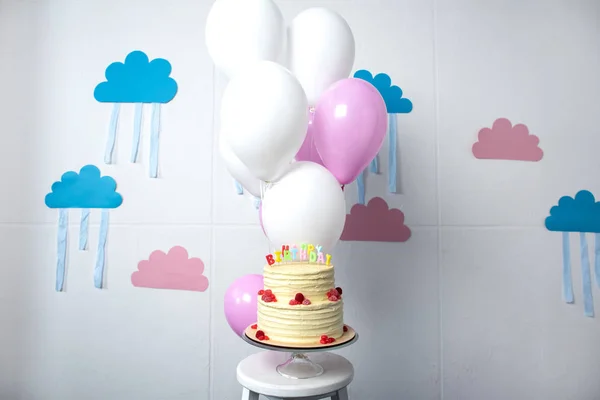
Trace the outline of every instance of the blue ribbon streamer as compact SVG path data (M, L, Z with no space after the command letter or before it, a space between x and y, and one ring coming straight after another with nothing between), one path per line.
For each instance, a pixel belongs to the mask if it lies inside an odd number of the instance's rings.
M583 287L584 307L584 312L587 317L594 317L594 307L592 293L591 273L587 242L586 237L584 232L580 232L580 239L581 261Z
M377 154L371 162L369 168L370 172L376 174L379 172L379 157Z
M109 129L107 142L105 151L104 160L105 164L111 164L115 145L118 122L120 111L120 103L114 103L109 125Z
M563 260L563 271L562 288L563 300L567 303L573 303L574 301L571 267L570 258L570 247L569 232L562 232L562 238Z
M143 114L143 103L135 103L134 120L133 141L132 145L130 162L135 163L137 160L140 140L141 134L141 129Z
M67 248L68 220L68 209L59 209L59 217L57 239L57 258L56 281L55 287L58 292L63 290L65 275L66 256Z
M360 204L364 205L365 203L365 185L364 178L365 180L364 174L364 170L358 177L356 181L357 182L358 198L358 204Z
M600 287L600 234L596 232L595 237L595 276L598 287Z
M243 195L244 191L243 187L238 181L234 180L234 182L236 189L236 193L239 195Z
M86 250L88 242L88 231L90 211L89 209L81 209L81 216L79 236L79 250Z
M156 178L158 173L158 152L159 142L160 120L160 103L153 103L152 106L151 127L150 146L150 178Z
M96 264L94 270L94 286L97 288L103 288L103 281L105 262L105 252L107 236L109 216L109 209L102 209L101 214L101 219L98 243Z
M388 189L390 193L396 193L397 189L397 125L396 114L388 114L389 153L388 166Z

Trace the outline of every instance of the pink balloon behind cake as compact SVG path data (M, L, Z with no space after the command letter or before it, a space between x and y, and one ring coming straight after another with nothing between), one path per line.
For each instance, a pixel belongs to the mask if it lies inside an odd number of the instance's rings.
M228 288L225 294L224 301L224 310L227 322L231 328L238 336L242 336L245 329L252 324L256 323L257 317L258 291L263 289L263 276L258 274L250 274L241 277L234 281Z

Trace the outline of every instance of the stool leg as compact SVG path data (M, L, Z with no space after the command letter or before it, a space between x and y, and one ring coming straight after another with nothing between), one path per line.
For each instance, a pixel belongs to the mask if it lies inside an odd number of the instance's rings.
M259 394L251 391L248 389L244 387L241 400L259 400Z
M347 389L348 388L344 387L336 392L331 398L331 400L349 400Z

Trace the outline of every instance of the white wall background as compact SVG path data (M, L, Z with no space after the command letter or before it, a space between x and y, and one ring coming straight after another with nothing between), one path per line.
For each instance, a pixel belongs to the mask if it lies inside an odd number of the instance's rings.
M235 377L236 362L255 351L231 333L222 313L222 297L228 284L243 274L260 272L267 247L250 200L237 195L214 147L219 100L226 82L214 71L204 45L204 24L211 0L0 0L0 89L2 197L0 215L0 398L26 400L126 399L155 400L231 400L241 396ZM343 13L354 30L357 46L356 68L388 73L414 103L413 113L399 116L399 196L386 193L386 176L368 177L368 198L379 195L403 210L414 237L402 244L341 243L335 251L338 281L346 292L346 320L361 333L361 341L342 352L357 368L350 395L357 400L498 399L591 400L600 398L600 320L583 317L577 244L573 237L576 306L562 303L560 293L561 259L560 234L545 231L542 220L559 197L586 188L600 196L599 166L600 66L600 2L593 0L280 0L279 5L288 20L308 6L323 5ZM96 103L92 94L107 65L137 48L171 61L180 90L174 101L163 107L159 180L147 178L148 136L143 138L142 164L129 164L133 109L123 108L114 167L102 165L110 106ZM93 289L92 274L95 251L79 252L75 240L71 240L66 294L54 292L56 212L43 206L44 195L63 172L91 163L116 179L125 203L111 214L108 249L108 289ZM166 250L178 244L206 262L210 286L206 293L134 289L129 280L138 263L156 249ZM540 138L545 157L538 163L476 160L469 151L479 129L500 117L524 123ZM357 200L354 185L347 188L348 208ZM77 238L77 218L72 214L71 238ZM95 250L98 219L89 233ZM596 310L600 310L600 291L594 286Z

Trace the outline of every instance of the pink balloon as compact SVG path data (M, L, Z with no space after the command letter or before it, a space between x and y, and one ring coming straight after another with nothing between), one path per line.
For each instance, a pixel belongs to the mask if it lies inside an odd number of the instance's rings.
M258 291L263 289L263 275L251 274L240 277L230 285L225 294L224 301L224 308L226 319L230 327L238 336L242 336L245 329L250 325L256 323L257 317Z
M348 184L354 181L378 153L386 136L387 124L387 111L385 103L378 90L371 84L361 79L349 78L337 82L324 92L317 103L313 127L314 144L325 166L338 180L342 184Z
M315 146L314 141L314 127L313 123L315 114L314 110L311 110L309 117L309 123L306 136L302 145L295 157L296 161L309 161L317 163L323 166L323 162Z

